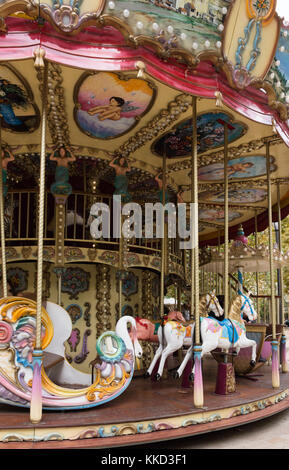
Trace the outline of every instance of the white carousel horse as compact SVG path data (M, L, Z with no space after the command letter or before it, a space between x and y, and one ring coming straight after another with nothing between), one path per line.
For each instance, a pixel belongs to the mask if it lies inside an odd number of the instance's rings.
M200 329L202 344L202 350L201 357L217 348L221 348L227 350L234 347L237 355L241 348L252 347L251 366L255 365L256 357L256 341L246 338L246 330L244 322L245 316L249 322L256 320L257 314L249 297L242 294L237 296L230 306L229 319L220 322L216 319L218 315L214 318L203 316L200 317ZM188 335L188 328L179 323L170 321L165 324L163 331L166 346L163 348L161 338L159 347L146 375L150 376L159 357L161 358L156 378L160 379L162 375L165 362L168 356L185 345L190 345L181 365L176 372L175 377L181 376L187 363L192 355L195 324L190 325L190 331ZM204 308L206 304L204 297L200 301L200 313L204 312Z
M44 409L53 409L58 410L86 408L97 406L110 401L117 397L128 387L133 375L135 357L140 358L142 354L142 349L136 337L136 324L134 318L125 315L118 322L114 332L110 331L103 333L97 341L96 345L99 361L96 367L96 378L91 385L91 374L85 374L74 369L65 359L55 372L53 379L47 375L43 367L41 371L42 385L42 405ZM32 300L19 297L7 297L0 300L0 402L29 408L32 397L31 383L33 376L33 350L35 342L36 312L36 303ZM42 307L42 350L64 356L64 342L70 336L72 325L68 314L63 308L51 302L47 302L46 309ZM134 333L132 339L129 334L128 325ZM67 383L66 387L59 385L60 381ZM81 383L80 388L74 388L75 383Z
M165 362L168 356L184 346L190 346L192 343L192 331L193 323L190 323L186 326L179 322L174 320L169 320L164 326L159 328L157 333L158 337L159 345L152 362L145 375L145 377L149 377L151 374L159 358L161 358L156 378L159 379L162 374ZM207 294L200 299L200 311L205 313L210 312L216 317L222 317L224 312L216 295L215 294L215 289L213 291ZM167 341L167 333L168 329L172 331L170 339L172 341ZM164 332L164 342L166 346L163 345L163 330Z

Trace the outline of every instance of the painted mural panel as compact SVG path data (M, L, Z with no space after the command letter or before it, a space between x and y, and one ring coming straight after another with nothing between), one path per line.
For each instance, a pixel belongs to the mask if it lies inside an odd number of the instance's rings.
M212 208L210 209L203 209L199 210L199 217L200 221L212 223L218 223L223 224L224 222L225 212L224 214L224 209L220 208ZM233 211L229 211L229 222L239 218L243 215L241 212Z
M234 128L228 132L229 144L235 141L245 134L247 128L244 123L237 122L233 122L231 116L223 112L212 112L214 111L198 115L197 122L198 152L201 153L224 146L224 126L221 121L229 122ZM165 153L168 158L187 157L191 155L192 147L192 138L193 132L192 123L192 119L186 119L177 125L169 132L155 142L152 147L153 152L161 156Z
M82 76L79 82L76 86L75 95L75 118L77 123L81 130L90 136L101 139L108 139L117 137L124 134L134 127L138 121L150 108L153 103L155 92L152 84L145 80L125 76L121 76L115 73L100 72L95 74L86 74Z
M0 114L2 117L2 127L4 130L19 133L33 132L40 124L39 111L34 101L32 91L28 83L16 69L9 64L1 65L0 68Z
M231 0L140 0L135 1L119 0L117 2L111 1L107 3L104 12L111 15L116 15L123 20L129 25L135 35L143 35L152 37L163 45L164 48L176 47L185 49L192 53L196 54L203 50L217 50L220 44L222 28L222 24Z
M254 203L262 201L266 198L267 194L267 190L261 189L244 188L242 189L229 189L229 199L230 203ZM199 197L200 201L212 202L219 203L224 203L224 191L207 191L200 194Z
M266 157L261 155L255 156L246 156L230 160L229 159L228 166L228 175L229 179L241 179L254 178L266 175ZM198 172L198 176L199 180L208 181L222 180L224 177L224 165L222 161L217 163L213 163L199 168ZM277 167L274 162L275 162L274 157L271 157L271 172L276 171Z

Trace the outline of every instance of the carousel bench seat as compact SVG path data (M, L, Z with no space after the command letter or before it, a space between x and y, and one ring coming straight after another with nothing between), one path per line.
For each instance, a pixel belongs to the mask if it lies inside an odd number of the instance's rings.
M58 364L64 361L64 357L60 355L44 351L43 356L43 366L46 371L48 371L53 367Z
M65 357L65 343L70 337L72 329L72 323L69 315L64 308L52 302L46 301L44 306L53 324L54 335L51 342L44 351L44 369L48 371L49 378L56 384L78 384L77 387L87 386L91 384L91 374L87 374L77 370L69 364Z

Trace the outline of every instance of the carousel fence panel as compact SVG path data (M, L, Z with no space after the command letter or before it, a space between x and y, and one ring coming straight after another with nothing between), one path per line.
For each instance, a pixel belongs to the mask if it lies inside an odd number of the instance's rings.
M5 233L6 239L9 245L17 244L25 242L28 242L35 245L37 241L37 219L38 193L34 190L23 190L21 191L11 191L9 192L5 201L4 219L5 229ZM46 194L45 215L45 239L47 243L53 241L54 237L49 236L47 228L47 225L49 206L48 200L52 197L51 194Z
M113 236L113 197L110 195L99 195L88 193L74 191L68 198L65 209L66 224L64 234L64 244L67 246L76 244L79 246L88 246L97 245L100 249L102 246L113 250L118 250L119 240ZM9 191L5 203L5 234L8 245L12 246L25 243L33 245L37 244L37 220L38 192L35 188L34 190L15 190ZM90 233L90 207L97 202L105 204L108 208L110 212L110 236L97 239L93 239ZM45 195L44 236L45 244L51 245L55 243L55 201L53 196L49 190ZM156 231L153 238L132 238L128 240L128 248L132 249L136 252L159 256L161 252L161 239L156 237ZM171 238L168 244L170 259L174 263L182 264L183 251L179 247L179 240Z

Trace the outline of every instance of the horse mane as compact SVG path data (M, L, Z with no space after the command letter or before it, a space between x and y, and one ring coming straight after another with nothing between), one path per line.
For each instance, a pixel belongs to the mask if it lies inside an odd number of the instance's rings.
M206 295L204 295L200 298L199 303L199 315L203 317L208 317L207 304L207 302Z
M229 309L228 318L232 320L239 321L237 322L243 321L241 317L242 298L241 295L236 295L231 302Z

